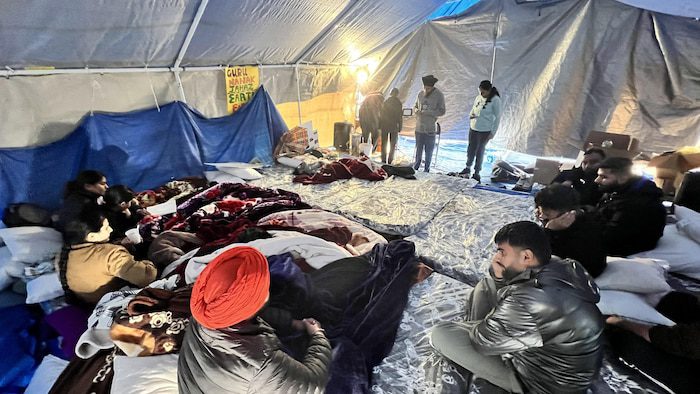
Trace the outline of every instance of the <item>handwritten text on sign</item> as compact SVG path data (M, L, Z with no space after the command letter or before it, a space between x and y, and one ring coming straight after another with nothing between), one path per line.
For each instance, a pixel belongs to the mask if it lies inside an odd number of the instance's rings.
M229 113L237 111L240 107L251 99L259 85L259 71L257 66L241 66L239 67L228 67L225 69L226 83L227 109Z

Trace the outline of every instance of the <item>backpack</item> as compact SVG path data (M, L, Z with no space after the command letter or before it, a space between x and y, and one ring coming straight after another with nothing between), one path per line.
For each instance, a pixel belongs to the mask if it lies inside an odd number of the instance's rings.
M26 203L19 203L17 204L11 204L5 208L2 221L4 222L7 227L36 226L51 227L51 215L49 211L37 205Z

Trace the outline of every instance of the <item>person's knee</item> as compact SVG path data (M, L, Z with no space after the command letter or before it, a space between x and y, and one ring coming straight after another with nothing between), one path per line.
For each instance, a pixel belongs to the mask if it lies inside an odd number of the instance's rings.
M429 342L431 346L436 350L441 353L446 349L450 349L450 343L453 343L455 339L453 329L454 323L450 322L445 322L437 325L432 329L429 338Z

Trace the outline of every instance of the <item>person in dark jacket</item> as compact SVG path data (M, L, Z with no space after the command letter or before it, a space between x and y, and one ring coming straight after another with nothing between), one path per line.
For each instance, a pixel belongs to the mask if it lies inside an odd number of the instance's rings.
M581 205L588 206L595 206L603 195L595 181L599 164L606 158L605 152L599 148L591 148L585 151L580 167L576 167L570 170L563 170L552 182L552 184L560 183L566 186L571 187L579 193Z
M469 295L467 321L441 323L431 332L431 345L444 356L471 371L475 377L480 377L511 392L558 393L585 392L596 376L602 362L601 336L604 323L596 304L599 300L598 288L583 267L574 261L552 258L548 239L543 229L534 222L516 222L504 226L495 236L497 251L492 260L489 276L480 281Z
M535 197L537 218L542 224L549 238L553 254L561 258L569 258L580 262L592 277L598 277L606 268L606 254L603 246L602 227L595 216L580 209L578 192L574 189L560 184L553 184L538 192Z
M403 111L402 104L398 97L399 91L397 88L393 88L390 93L390 97L383 104L380 117L381 140L382 142L381 155L383 163L391 164L393 160L396 145L398 141L398 134L402 128L403 122ZM387 151L389 152L387 161Z
M608 340L615 355L634 365L645 373L667 386L676 393L696 393L700 384L700 319L700 301L697 296L689 293L672 292L662 298L656 308L661 313L676 323L676 326L650 325L625 320L617 316L610 316L606 322L611 325L606 331Z
M274 393L313 393L322 392L326 384L331 356L331 346L319 323L313 319L303 319L303 325L310 338L306 353L301 361L297 361L282 350L280 341L271 327L257 315L269 299L270 275L267 259L257 249L246 246L230 248L223 252L207 265L195 282L190 303L192 318L185 334L179 356L178 369L178 387L180 393Z
M654 249L662 235L666 222L666 211L661 200L663 193L653 182L643 177L635 176L631 173L632 162L626 158L608 158L601 163L598 170L598 176L595 181L601 190L605 193L594 210L603 224L603 238L607 255L614 256L625 256L649 250Z
M98 171L92 170L86 170L79 173L75 179L67 183L64 192L64 199L62 208L58 211L58 220L56 224L57 229L62 230L70 222L74 220L86 209L97 209L100 203L100 199L105 193L108 188L107 181L105 175Z
M117 241L123 239L127 230L135 228L141 219L148 215L148 211L141 208L136 200L133 192L127 187L123 185L114 185L108 189L104 195L104 212L113 230L110 239L111 242Z
M382 93L378 92L374 92L366 96L361 105L359 111L359 119L362 132L362 142L369 143L369 138L371 135L372 147L372 152L375 152L379 139L380 116L384 100Z

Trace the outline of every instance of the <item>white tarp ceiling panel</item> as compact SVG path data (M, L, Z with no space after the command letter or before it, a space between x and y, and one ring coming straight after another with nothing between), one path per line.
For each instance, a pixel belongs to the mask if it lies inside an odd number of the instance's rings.
M152 1L113 0L4 0L0 4L0 67L19 68L29 66L49 66L58 68L139 67L153 67L172 66L196 12L199 2L184 0Z
M348 12L309 53L303 60L312 63L346 63L368 54L390 46L413 30L421 23L437 8L446 1L442 0L353 0L352 8Z
M219 0L210 0L182 62L182 66L202 66L236 64L275 64L292 63L300 56L308 44L314 40L342 11L350 0L243 0L239 1Z
M648 10L672 15L696 18L700 18L700 1L696 0L617 0L623 3L636 7Z

